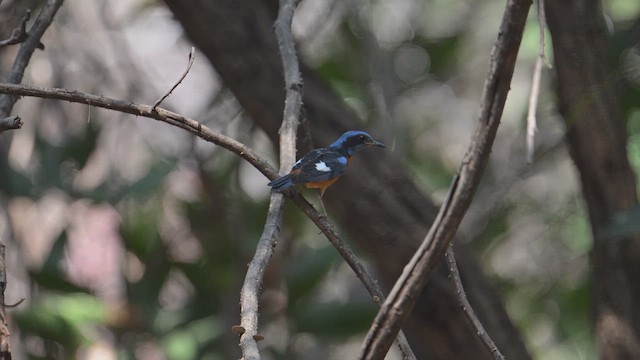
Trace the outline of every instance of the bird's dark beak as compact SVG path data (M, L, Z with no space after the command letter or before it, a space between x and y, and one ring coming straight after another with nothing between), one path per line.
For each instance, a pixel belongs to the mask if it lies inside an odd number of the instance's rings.
M373 140L369 142L368 141L367 145L372 146L380 147L385 148L387 147L382 143L378 141L374 140Z

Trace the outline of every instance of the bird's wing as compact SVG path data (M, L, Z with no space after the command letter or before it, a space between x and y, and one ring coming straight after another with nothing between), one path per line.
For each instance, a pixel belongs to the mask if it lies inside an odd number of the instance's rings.
M296 163L293 168L291 174L292 180L296 183L301 184L305 183L325 181L339 176L345 172L347 164L347 158L332 149L323 148L314 150L307 154Z

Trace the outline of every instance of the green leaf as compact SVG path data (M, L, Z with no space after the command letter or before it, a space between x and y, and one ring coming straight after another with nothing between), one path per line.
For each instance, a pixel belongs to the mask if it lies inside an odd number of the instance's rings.
M24 333L30 333L59 343L64 347L66 352L73 353L82 345L89 344L90 340L83 335L83 328L90 324L103 324L107 319L107 311L105 305L93 296L85 294L75 294L73 295L59 295L47 296L34 303L25 310L15 312L13 316Z
M187 326L170 332L162 341L169 359L196 359L203 346L213 341L222 334L222 324L213 317L208 317L190 322Z

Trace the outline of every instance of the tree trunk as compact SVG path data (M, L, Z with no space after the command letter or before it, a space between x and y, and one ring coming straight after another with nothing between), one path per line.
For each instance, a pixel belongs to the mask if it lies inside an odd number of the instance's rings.
M284 92L282 69L275 39L271 30L275 12L273 2L224 0L165 0L193 42L209 59L223 80L255 122L276 142L283 110ZM392 285L426 233L436 214L436 208L417 188L393 152L372 150L360 153L350 164L350 171L326 193L325 200L332 218L336 218L358 246L366 251L375 265L378 275L387 287ZM421 359L490 359L491 356L481 343L456 302L455 292L450 285L445 268L441 268L431 279L405 329L416 355ZM526 359L530 358L517 330L511 322L497 293L464 248L458 247L462 276L471 302L488 332L506 357L512 359ZM333 141L344 131L363 128L361 123L334 92L312 71L303 65L304 105L313 140L316 144L325 145Z
M612 82L605 24L600 2L596 0L566 0L562 1L547 1L547 16L553 42L557 80L557 89L560 111L567 125L567 141L573 159L580 174L582 189L588 210L594 240L592 253L593 311L596 335L603 359L640 359L640 243L640 238L632 235L622 239L605 238L601 235L604 227L609 224L615 214L628 210L637 204L635 177L628 160L626 150L627 134Z

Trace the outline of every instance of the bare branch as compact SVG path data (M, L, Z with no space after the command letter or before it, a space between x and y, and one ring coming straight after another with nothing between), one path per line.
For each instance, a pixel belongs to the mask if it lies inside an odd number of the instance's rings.
M281 152L280 157L281 166L280 173L283 174L290 170L296 160L296 135L302 104L302 92L303 84L299 69L299 65L296 53L294 39L291 30L291 26L294 12L299 0L280 0L280 7L275 24L275 31L282 60L284 73L286 92L285 105L282 125L279 131ZM282 147L286 147L287 151L282 151Z
M271 196L266 222L263 231L256 248L255 254L249 265L240 294L240 305L241 309L240 318L240 325L244 330L240 338L240 346L244 360L255 360L260 359L256 336L260 336L257 331L258 329L258 319L259 297L263 281L263 274L267 267L276 247L282 221L284 211L284 195L279 193L274 192Z
M483 94L478 125L474 135L460 166L459 174L454 177L447 198L441 207L437 218L420 246L396 283L375 319L363 343L359 359L384 359L393 339L413 309L414 305L428 278L442 258L462 219L469 206L489 157L509 89L524 27L532 0L509 0L506 7L496 43L492 51L492 56Z
M12 130L19 129L21 128L23 124L20 117L18 116L9 116L5 118L0 120L0 132L7 130Z
M539 53L534 68L530 94L529 101L529 106L527 118L526 146L527 162L533 163L534 149L535 133L537 130L537 122L536 113L540 89L541 72L543 63L550 69L551 65L545 55L545 36L546 20L544 6L544 0L538 0L537 5L539 28Z
M48 0L32 26L26 38L22 43L19 50L13 65L7 78L6 82L14 84L19 84L22 80L26 68L36 48L43 48L40 40L44 33L51 23L57 11L63 3L63 0ZM14 105L18 98L10 95L0 97L0 117L4 117L9 116Z
M284 194L272 192L265 226L253 258L250 264L240 293L241 317L241 325L245 330L240 339L240 345L244 360L260 359L257 343L257 338L264 338L257 333L259 296L263 281L263 275L276 246L284 211ZM297 0L280 0L279 12L275 24L275 29L283 65L286 94L282 123L279 131L280 135L280 174L287 173L295 163L296 155L296 135L302 103L302 84L291 26Z
M153 110L152 106L138 104L125 100L120 100L84 93L78 91L56 88L43 88L17 84L6 84L0 83L0 93L16 96L27 96L68 101L113 110L144 117L155 119L186 130L207 141L220 146L244 158L266 176L271 179L275 178L277 174L276 170L247 146L231 138L216 132L194 120L179 114L160 108Z
M26 9L25 13L21 19L19 24L12 32L9 38L4 40L0 40L0 47L17 44L22 42L26 39L27 35L26 26L27 22L30 20L31 14L31 9Z
M468 300L462 284L454 254L453 245L451 242L446 252L446 257L450 274L450 277L455 288L458 300L461 307L482 341L492 355L495 360L504 360L504 357L485 330L482 324L476 315Z
M188 64L185 70L177 82L172 86L168 92L164 94L161 98L156 101L152 107L155 110L177 87L183 81L190 70L194 62L195 58L195 47L192 46L189 55Z

